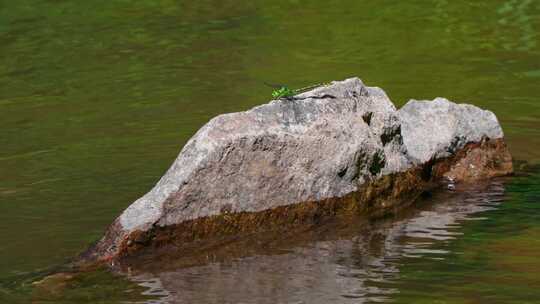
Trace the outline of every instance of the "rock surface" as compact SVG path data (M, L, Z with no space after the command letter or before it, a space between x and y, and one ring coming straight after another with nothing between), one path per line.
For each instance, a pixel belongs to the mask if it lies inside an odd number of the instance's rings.
M311 90L296 96L291 100L275 100L247 111L221 115L211 120L190 139L170 168L152 190L129 206L112 224L103 238L83 255L85 260L100 261L115 260L132 254L147 246L176 241L191 240L223 230L235 232L272 224L271 218L282 224L297 222L303 217L318 218L323 214L316 209L325 210L324 215L331 215L350 207L369 212L398 206L401 200L412 199L431 182L444 178L451 181L470 180L512 173L511 158L503 141L503 132L494 114L471 105L458 105L441 98L430 101L411 101L398 111L381 88L366 86L356 77Z
M401 119L403 141L409 156L414 164L422 164L434 159L448 157L464 147L469 142L479 142L485 137L493 139L503 138L503 133L497 119L493 113L468 104L455 104L443 98L437 98L432 101L423 101L411 100L398 111Z

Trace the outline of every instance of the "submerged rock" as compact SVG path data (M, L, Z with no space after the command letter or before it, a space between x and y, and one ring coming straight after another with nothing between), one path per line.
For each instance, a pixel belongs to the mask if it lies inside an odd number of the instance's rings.
M398 111L381 88L364 86L358 78L352 78L303 93L290 100L276 100L244 112L220 115L203 126L187 143L173 164L152 190L129 206L111 225L103 238L82 256L85 261L108 261L130 256L145 248L162 246L171 242L184 243L219 234L234 234L315 222L323 217L349 212L381 213L407 204L432 183L444 178L453 182L502 175L512 172L511 158L503 141L503 132L494 114L471 105L457 105L441 98L428 102L411 101Z

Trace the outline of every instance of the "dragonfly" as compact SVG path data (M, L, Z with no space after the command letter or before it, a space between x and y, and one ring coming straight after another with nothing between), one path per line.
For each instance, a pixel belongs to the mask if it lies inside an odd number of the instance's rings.
M270 84L265 82L266 85L274 89L272 92L272 97L275 99L285 99L290 100L294 99L294 96L301 93L320 86L324 85L325 84L321 83L301 88L297 89L292 89L288 86L287 85L275 84Z

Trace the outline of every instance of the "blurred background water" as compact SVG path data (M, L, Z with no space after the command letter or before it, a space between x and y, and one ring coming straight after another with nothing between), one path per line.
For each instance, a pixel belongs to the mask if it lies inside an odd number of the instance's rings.
M540 147L540 0L424 1L251 1L245 4L238 1L118 0L71 1L59 0L0 0L0 247L0 300L46 302L51 297L33 295L23 278L68 260L98 238L115 216L158 181L189 137L212 117L220 113L245 110L270 99L270 90L263 82L284 83L294 87L358 76L368 85L383 87L395 104L402 105L409 99L430 99L439 96L488 108L498 116L515 159L530 163L514 178L497 187L505 189L489 210L474 207L469 213L484 220L466 221L456 216L451 232L459 234L450 239L428 242L426 253L408 252L408 232L400 232L397 242L391 229L405 229L433 207L419 207L417 214L389 223L383 230L378 253L370 253L369 246L358 240L368 233L361 229L342 238L338 228L326 232L334 237L287 245L286 255L257 251L254 255L160 273L150 271L135 278L120 277L107 273L93 273L60 293L54 301L78 302L173 301L179 302L360 303L392 300L407 303L539 303L540 246L539 241ZM379 287L376 279L365 279L371 265L357 261L372 256L377 265L392 260L391 287ZM438 204L459 207L445 196ZM229 302L223 292L236 288ZM220 286L209 290L209 279ZM445 224L443 218L433 225Z

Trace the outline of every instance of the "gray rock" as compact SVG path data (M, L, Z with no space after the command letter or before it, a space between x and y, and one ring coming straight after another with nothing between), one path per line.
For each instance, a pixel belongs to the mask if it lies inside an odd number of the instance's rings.
M124 243L130 244L146 231L154 237L156 227L169 227L189 221L225 214L254 213L306 202L316 202L343 197L360 191L361 187L384 176L407 171L431 160L448 156L472 142L479 142L485 137L502 139L503 133L493 113L468 105L457 105L439 97L431 102L411 101L398 111L381 88L364 86L358 77L332 83L298 95L293 100L275 100L247 111L217 116L200 129L188 142L170 168L152 190L129 206L111 226L103 239L90 250L90 255L99 260L114 258L121 253ZM394 192L405 191L414 183L409 183ZM397 186L389 184L390 189Z
M395 107L381 89L365 87L358 78L352 78L298 95L296 100L276 100L244 112L220 115L204 125L186 145L171 167L153 189L126 209L119 219L124 230L145 229L153 225L169 225L192 219L220 214L222 212L255 212L299 202L316 201L334 197L340 197L357 190L359 185L375 176L404 170L410 166L401 143L399 132L399 120ZM384 136L389 137L383 145Z
M403 142L410 158L416 164L421 164L433 159L438 159L450 156L468 143L475 142L480 142L483 137L494 139L503 138L504 134L495 115L491 112L468 104L455 104L443 98L437 98L432 101L423 101L411 100L398 111L401 119Z

